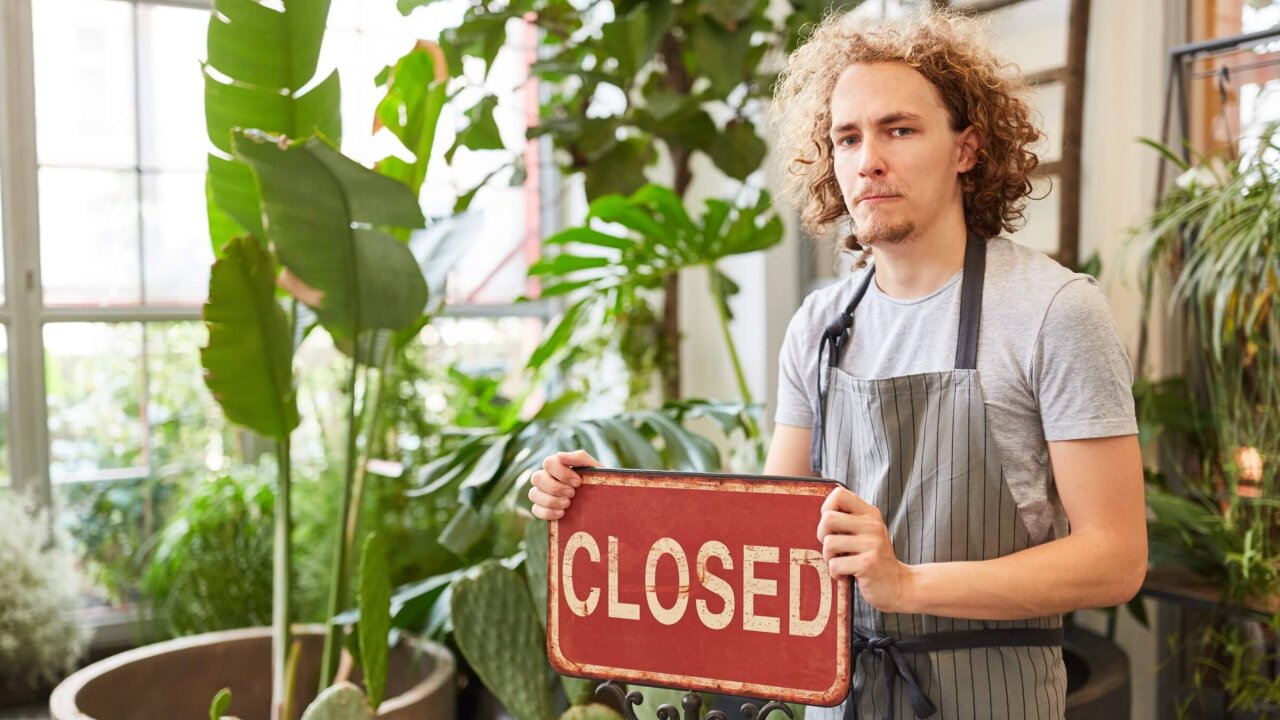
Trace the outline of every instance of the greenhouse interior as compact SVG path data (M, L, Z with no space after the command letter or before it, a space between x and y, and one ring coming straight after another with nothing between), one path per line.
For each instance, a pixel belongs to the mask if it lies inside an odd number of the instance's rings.
M683 720L1068 718L1078 720L1280 718L1280 0L0 0L0 720Z

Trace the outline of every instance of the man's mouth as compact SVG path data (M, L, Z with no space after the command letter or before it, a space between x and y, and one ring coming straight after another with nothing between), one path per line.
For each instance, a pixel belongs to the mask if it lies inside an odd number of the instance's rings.
M860 197L857 202L860 204L865 202L869 202L873 203L897 199L901 196L894 194L868 194Z

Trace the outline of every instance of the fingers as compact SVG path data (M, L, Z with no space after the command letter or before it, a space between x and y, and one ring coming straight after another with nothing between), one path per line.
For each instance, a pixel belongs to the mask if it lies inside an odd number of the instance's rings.
M574 486L562 480L558 480L545 470L538 470L533 473L530 479L531 485L545 494L562 498L572 498L575 493Z
M827 510L822 513L817 529L817 540L822 543L828 535L837 534L857 534L874 535L883 533L884 523L875 517L860 516L834 510Z
M829 564L841 557L866 553L876 554L882 546L882 539L876 536L864 535L833 535L826 536L822 543L823 559Z
M845 487L839 486L830 491L821 508L823 512L831 510L858 515L869 515L879 517L879 509L862 499Z
M533 505L532 511L535 517L546 520L553 520L562 517L568 508L576 487L581 486L582 478L571 468L576 467L599 467L600 463L583 450L555 453L545 458L541 468L530 475L531 486L528 495Z

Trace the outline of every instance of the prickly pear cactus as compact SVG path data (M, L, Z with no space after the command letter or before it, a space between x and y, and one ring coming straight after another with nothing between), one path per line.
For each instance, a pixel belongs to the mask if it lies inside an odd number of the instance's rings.
M570 708L560 716L560 720L622 720L622 716L610 707L600 704L594 704L575 706Z
M302 720L370 720L374 717L363 691L355 685L348 683L338 683L324 690L308 707L302 716Z
M547 664L544 634L535 616L531 597L523 579L519 574L494 561L487 561L454 583L451 599L451 608L456 640L463 654L484 683L518 720L555 720L550 689L547 680Z

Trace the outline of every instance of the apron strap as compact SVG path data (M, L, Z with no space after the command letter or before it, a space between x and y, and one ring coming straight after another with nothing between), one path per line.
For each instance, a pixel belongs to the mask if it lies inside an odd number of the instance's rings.
M866 293L869 286L873 280L875 269L873 264L869 269L846 308L825 330L820 343L816 372L815 418L817 418L817 427L811 435L810 462L813 471L821 474L825 451L826 407L826 393L828 389L824 386L823 379L829 369L837 366L850 336L854 311ZM824 353L827 358L827 364L823 364Z
M986 242L971 235L966 244L966 248L961 293L961 304L955 363L955 369L976 369L983 291L985 275Z
M856 671L858 658L863 651L870 651L880 658L888 701L883 714L884 720L896 719L896 684L899 677L906 683L906 695L916 718L928 718L936 712L936 707L919 686L919 682L905 657L906 653L1000 647L1062 646L1064 632L1061 627L1051 629L1019 628L955 631L936 633L900 639L879 635L854 625L851 659L851 670ZM858 716L858 695L851 681L844 716L845 720L856 720Z

